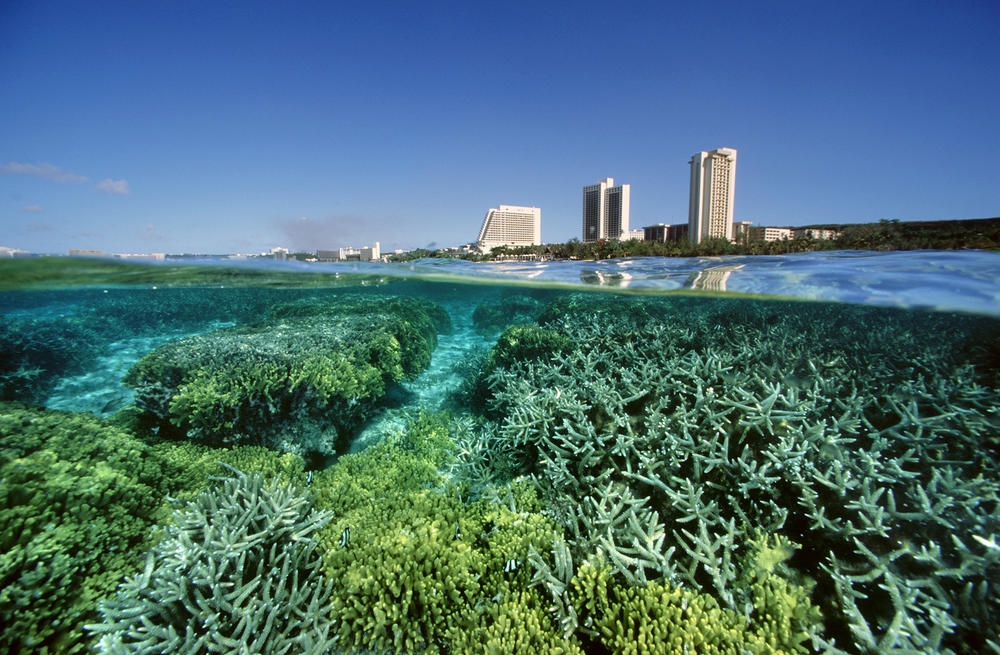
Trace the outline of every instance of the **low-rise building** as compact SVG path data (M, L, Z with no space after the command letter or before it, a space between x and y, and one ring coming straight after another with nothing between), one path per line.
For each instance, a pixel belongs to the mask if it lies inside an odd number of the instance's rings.
M752 221L738 221L733 223L733 243L743 243L750 239L750 235L752 227Z
M136 259L160 261L165 260L165 253L119 253L114 255L115 258L124 259Z
M375 242L372 246L359 248L347 247L338 248L337 250L316 250L316 259L320 261L381 261L380 242Z
M829 229L807 228L798 228L793 229L793 233L796 238L811 238L819 240L830 240L838 238L840 235L840 231Z
M788 240L793 238L792 230L790 228L770 227L759 226L750 229L750 239L758 241L767 241Z
M674 225L659 223L658 224L649 226L643 228L643 240L649 241L666 242L673 242L688 238L688 224L680 224Z

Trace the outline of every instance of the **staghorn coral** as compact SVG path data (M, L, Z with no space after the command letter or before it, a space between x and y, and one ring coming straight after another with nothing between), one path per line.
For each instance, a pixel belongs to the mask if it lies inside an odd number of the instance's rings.
M292 479L304 478L302 459L252 448L214 450L193 444L145 443L120 427L89 414L44 410L17 403L0 403L0 566L0 646L6 652L69 653L82 652L89 646L81 625L96 618L97 601L112 593L120 579L142 568L142 553L161 534L153 527L170 519L168 497L189 498L205 487L207 475L218 472L218 461L236 463L271 476Z
M102 622L86 626L88 630L100 636L98 650L110 653L248 653L327 653L335 641L326 611L330 589L320 573L313 534L329 520L329 513L312 511L309 500L290 484L273 482L267 485L259 475L247 476L231 468L232 475L175 514L175 524L167 528L168 537L149 552L143 572L126 579L115 596L99 603Z
M929 652L982 648L997 641L995 628L1000 602L988 581L999 576L993 543L1000 529L996 459L998 391L996 365L977 344L994 342L1000 333L994 319L833 305L682 298L653 301L574 295L552 302L540 316L541 329L558 333L574 345L560 357L513 358L483 373L480 386L490 390L486 405L498 420L501 448L524 454L522 473L532 474L550 514L566 528L569 551L579 558L600 548L618 579L641 587L657 579L711 592L725 608L740 611L754 599L738 554L757 531L779 534L803 544L790 564L817 577L816 601L822 604L828 625L816 644L855 651L902 649Z
M61 377L81 372L98 356L100 347L96 332L77 317L61 317L34 319L4 317L0 322L0 400L19 400L33 402L41 402Z
M512 293L504 295L497 300L479 304L473 311L473 324L478 331L485 333L501 331L509 325L518 324L529 324L534 322L544 305L542 301L530 296Z
M262 445L294 453L332 452L340 439L370 414L390 384L417 373L427 365L436 338L435 330L448 327L437 306L408 299L385 299L383 303L347 303L342 313L335 304L310 302L275 308L273 319L253 325L228 328L167 343L138 362L123 381L136 389L136 406L168 433L178 433L214 445L239 444Z

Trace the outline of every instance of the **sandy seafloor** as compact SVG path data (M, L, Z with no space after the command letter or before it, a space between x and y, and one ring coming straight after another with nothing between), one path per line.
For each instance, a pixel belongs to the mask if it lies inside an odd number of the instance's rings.
M535 297L540 308L551 301L579 291L607 291L587 296L599 303L643 302L660 297L680 298L694 308L702 297L704 304L724 303L732 299L747 298L748 315L762 310L752 307L753 302L772 303L771 319L762 319L759 329L766 334L768 321L782 323L780 312L809 314L812 310L834 321L841 306L849 316L854 306L881 307L915 311L911 336L907 314L885 314L907 332L900 348L919 348L921 340L931 343L944 338L966 338L961 334L917 333L922 325L947 325L949 316L954 316L955 324L970 322L969 334L979 335L961 352L974 351L974 368L956 363L954 379L933 379L943 370L929 365L926 370L909 362L893 362L893 388L871 384L872 395L889 398L889 406L900 409L898 426L878 415L886 405L880 403L878 411L864 411L860 428L853 418L842 419L851 439L839 440L831 414L824 419L830 444L816 447L815 475L824 482L815 486L822 495L825 486L832 488L829 469L819 472L831 459L850 458L849 471L878 471L873 480L886 481L887 470L906 469L911 456L901 444L899 451L884 443L900 425L900 444L907 438L907 420L913 425L926 418L928 428L916 431L916 451L926 448L926 460L913 460L913 471L900 472L899 480L885 483L889 494L873 493L864 481L865 495L856 497L853 484L839 499L832 495L825 502L842 503L867 521L896 512L899 535L888 535L883 528L846 529L844 543L828 560L807 563L799 556L783 558L775 567L789 566L787 578L803 584L803 580L819 577L818 595L851 599L854 592L872 596L837 607L833 600L822 607L828 614L826 632L800 644L803 652L862 652L866 649L910 648L914 652L1000 652L995 622L1000 616L1000 500L997 495L1000 448L1000 396L996 387L999 348L988 340L991 335L1000 338L1000 330L990 324L1000 321L1000 253L920 253L825 253L763 258L702 258L695 260L644 259L604 262L542 263L471 265L466 263L425 260L401 267L352 264L316 267L312 270L333 274L345 290L380 297L398 291L406 296L425 297L445 308L453 325L451 331L439 335L428 367L416 376L398 383L363 423L352 430L348 445L337 454L360 453L384 440L385 435L405 432L417 409L432 411L443 408L462 411L455 403L468 382L470 367L481 366L504 326L480 330L473 324L473 313L481 303L501 306L506 297ZM63 376L32 401L50 409L87 413L107 419L135 403L134 391L120 381L141 358L159 347L182 338L249 322L247 317L210 316L201 321L186 315L182 325L171 325L170 316L164 316L158 329L143 329L132 335L126 328L102 345L102 351L81 371ZM753 403L776 403L792 423L806 415L797 413L797 402L804 406L811 393L817 395L824 384L821 378L843 370L845 375L858 375L843 368L839 356L802 355L796 366L778 367L780 379L768 381L767 374L740 370L741 363L735 359L705 385L683 375L676 378L697 391L696 407L718 393L733 377L757 375L753 395L745 395L718 401L736 413L751 412ZM87 294L96 293L106 279L88 284L77 279L70 288L55 283L44 289L7 289L0 293L0 309L6 321L43 325L86 313ZM514 366L513 375L544 386L534 388L523 403L517 397L515 378L502 383L496 406L506 407L510 414L492 417L500 434L528 440L517 428L523 417L546 407L558 407L564 389L560 377ZM679 511L654 508L659 514L651 519L665 535L676 535L675 550L687 550L699 562L705 555L691 539L681 536L683 529L698 523L682 517L677 525L668 523ZM710 582L711 574L694 571L699 565L693 563L690 576L674 572L664 573L659 581L672 580L680 588L697 590L697 583L704 582L701 591L735 607L727 589ZM600 324L560 327L579 348L589 347L594 357L602 353L601 339L616 340L615 333L602 334ZM631 373L611 371L598 383L586 377L587 389L576 391L581 399L598 404L595 398L607 388L630 385ZM555 482L561 474L540 464L530 472L547 494L570 493L566 481ZM572 491L596 506L602 494L634 494L638 487L616 482L617 486ZM129 292L143 292L145 303L150 303L152 284L139 285L108 283L111 294L121 296L123 311L127 311ZM633 424L648 427L662 410L647 398ZM608 643L583 630L581 638L587 652L609 652ZM302 264L269 263L264 270L294 277ZM712 365L688 356L699 348L693 345L688 353L678 352L677 357L692 367L689 373ZM974 477L975 484L944 489L942 480L954 475ZM609 479L588 469L589 463L581 459L575 463L580 479ZM630 530L608 518L609 550L624 538L611 530ZM629 576L635 571L619 561L619 582L644 587ZM711 331L727 331L725 312L709 319ZM594 550L601 553L602 536L578 536L571 549L593 538ZM548 514L567 529L574 527L561 509ZM663 333L666 340L684 338L676 323ZM566 624L557 601L544 612ZM751 473L744 480L734 473L731 482L752 490ZM542 577L539 572L532 587L550 595L552 587L538 582ZM775 439L788 438L784 426L779 429L768 423ZM544 436L529 448L545 452L548 437ZM954 405L953 411L945 411L938 403L946 395ZM866 430L886 433L889 437L861 438ZM774 305L777 296L805 301ZM281 302L283 292L270 288L273 303ZM603 418L593 420L598 432L608 429ZM885 504L894 491L899 497L900 506ZM871 604L888 603L897 609L886 612ZM864 442L864 452L851 453L854 442ZM720 534L720 522L708 522L712 534ZM932 634L935 622L944 626L944 636ZM967 646L963 648L947 634L961 635ZM609 325L621 318L613 309L607 316ZM782 447L786 452L804 444L790 441ZM977 434L962 434L963 426L976 426ZM799 540L810 535L804 527L796 528ZM953 464L952 472L933 472L933 467L946 467ZM31 299L34 292L50 299L40 303ZM844 416L850 411L846 396L841 397ZM548 405L534 401L535 394L549 398ZM600 466L617 466L622 461L612 458ZM838 520L854 525L842 516L824 529L830 532ZM919 498L926 498L929 488L933 495L921 508ZM669 570L661 554L656 554L664 572ZM568 426L574 419L559 415L559 421ZM653 386L661 395L674 387ZM564 453L565 442L548 453ZM898 593L911 593L910 600L898 600ZM699 292L705 295L669 295L678 292ZM810 515L814 530L823 522ZM882 370L877 356L871 371ZM729 311L743 311L731 305L719 305ZM563 436L557 420L551 429ZM928 515L917 521L913 516L922 511ZM290 293L300 296L310 294L302 289ZM865 553L873 553L871 562L864 562ZM692 326L698 319L696 310L692 310ZM526 565L520 560L512 560L514 567ZM928 433L932 436L927 444L920 442ZM208 262L213 266L225 266L226 262ZM442 641L435 646L449 652ZM753 618L756 612L747 609L747 617ZM894 469L886 463L903 462ZM611 442L601 441L602 447L612 447ZM920 480L919 490L909 481ZM734 544L732 549L745 548L745 544ZM796 342L797 335L790 335L789 343ZM923 391L932 387L948 391ZM855 456L869 463L857 464ZM772 464L778 455L768 454ZM570 352L574 345L560 346ZM682 313L671 320L684 320ZM553 463L540 455L547 466ZM856 328L844 328L844 335ZM358 285L350 282L357 275ZM709 484L719 487L718 479ZM167 292L169 284L159 288ZM555 321L549 327L563 325ZM774 399L767 395L774 389Z

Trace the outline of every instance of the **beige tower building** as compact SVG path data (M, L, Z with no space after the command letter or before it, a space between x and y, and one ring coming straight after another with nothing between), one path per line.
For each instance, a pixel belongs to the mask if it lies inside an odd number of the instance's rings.
M688 234L693 243L698 243L707 238L717 237L733 240L733 214L735 171L737 158L737 150L729 148L720 148L712 151L703 151L696 154L690 159L690 185Z
M487 252L500 245L515 246L541 245L540 230L540 208L534 207L499 205L498 208L492 208L488 210L482 224L477 243L478 248Z

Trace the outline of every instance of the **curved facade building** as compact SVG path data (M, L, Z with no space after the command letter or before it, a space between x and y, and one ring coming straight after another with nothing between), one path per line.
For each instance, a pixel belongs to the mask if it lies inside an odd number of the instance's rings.
M534 207L499 205L498 207L489 209L486 214L477 241L478 248L484 251L489 251L498 246L522 246L541 245L540 230L540 208Z

